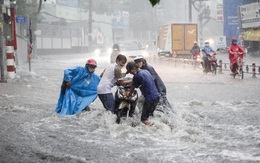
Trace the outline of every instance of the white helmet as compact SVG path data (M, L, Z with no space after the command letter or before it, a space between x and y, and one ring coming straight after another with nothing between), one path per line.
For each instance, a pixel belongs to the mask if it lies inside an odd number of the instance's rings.
M206 45L204 46L209 46L209 41L207 40L205 40L204 44Z
M135 58L134 57L134 61L138 60L143 59L143 56L140 55Z

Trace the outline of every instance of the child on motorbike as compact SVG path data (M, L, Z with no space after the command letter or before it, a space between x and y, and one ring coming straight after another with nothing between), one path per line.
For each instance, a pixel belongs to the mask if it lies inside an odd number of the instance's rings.
M211 52L215 53L215 51L210 47L209 43L210 42L206 40L204 43L204 45L206 46L202 47L203 57L203 64L204 72L208 71L210 69L209 65L208 58L210 55L209 53Z
M237 39L235 38L233 38L229 47L228 51L228 55L230 62L230 69L233 74L238 74L237 70L238 66L237 61L239 59L243 60L244 54L243 55L244 51L244 50L241 46L237 44Z
M127 71L126 73L130 73L130 74L134 75L133 78L132 86L131 87L128 96L131 97L135 89L135 88L139 88L142 93L142 94L144 97L144 101L141 118L142 123L143 123L146 125L151 125L151 124L148 120L149 116L152 115L156 107L159 102L159 92L158 92L154 81L150 73L146 70L141 70L135 62L131 61L130 63L129 61L126 67Z

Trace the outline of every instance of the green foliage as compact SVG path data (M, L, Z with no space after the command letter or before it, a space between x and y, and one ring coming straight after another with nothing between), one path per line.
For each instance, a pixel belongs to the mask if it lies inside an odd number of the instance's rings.
M151 4L153 7L157 4L159 4L160 0L149 0Z
M37 17L37 15L39 4L35 2L36 3L27 3L27 0L20 0L16 1L16 15L19 16L29 16L32 20L37 21L39 21L40 17Z
M9 15L6 13L3 14L3 19L6 24L8 24L10 21L11 20Z

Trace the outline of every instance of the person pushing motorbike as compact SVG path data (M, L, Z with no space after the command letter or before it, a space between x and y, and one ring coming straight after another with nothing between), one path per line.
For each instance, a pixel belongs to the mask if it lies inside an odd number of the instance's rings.
M144 97L144 101L142 110L141 121L146 125L151 125L151 124L148 120L149 116L152 115L156 107L159 102L159 93L157 89L153 78L150 73L146 70L143 70L139 68L137 64L133 61L131 61L127 63L126 67L127 71L126 74L130 73L131 74L133 75L133 81L130 90L128 94L128 97L131 97L135 90L135 88L139 88L141 92Z
M233 74L237 74L238 73L237 70L238 66L237 62L239 58L240 59L243 61L244 53L243 55L244 51L244 50L241 46L237 44L237 39L235 38L233 38L229 47L228 51L228 55L230 62L230 69Z
M147 70L151 75L153 79L157 89L160 95L160 100L157 106L156 110L162 111L163 112L168 111L175 112L173 108L169 102L166 96L167 90L166 92L166 87L164 83L160 77L159 75L154 68L154 67L147 63L146 59L145 59L141 56L139 56L135 58L134 61L138 67L139 68L143 70ZM139 99L139 103L142 103L142 95ZM152 113L151 116L153 116Z

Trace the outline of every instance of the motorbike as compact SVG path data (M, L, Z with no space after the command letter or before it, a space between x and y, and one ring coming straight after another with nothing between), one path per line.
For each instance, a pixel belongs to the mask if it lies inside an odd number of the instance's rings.
M129 118L127 117L132 117L136 107L138 99L138 94L136 90L135 89L131 97L126 96L130 93L129 92L131 87L131 85L125 85L123 86L117 86L117 89L115 93L115 113L117 116L116 123L118 123L119 124L121 122L121 118L124 117Z
M197 60L200 61L201 60L201 56L200 52L193 55L193 60Z
M245 78L244 77L243 66L243 61L240 57L240 55L244 54L241 52L242 53L237 52L233 52L235 56L236 54L237 56L236 62L232 65L233 67L232 66L232 71L233 73L231 74L232 78L234 78L238 75L240 78L241 79Z
M200 52L193 54L192 56L194 63L195 68L196 67L200 65L202 62L202 58Z
M204 60L203 66L204 70L203 70L206 74L210 72L215 75L216 75L217 67L217 62L216 53L214 52L210 52L204 55L206 55L206 61Z

